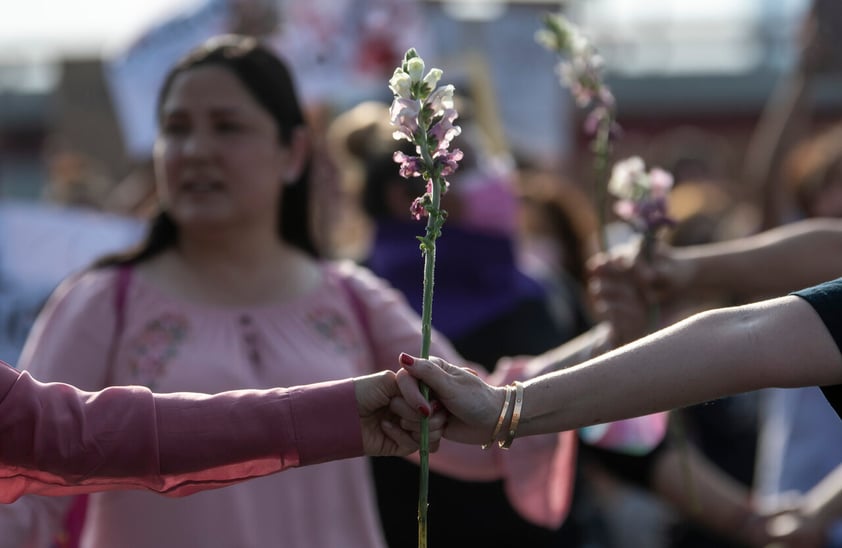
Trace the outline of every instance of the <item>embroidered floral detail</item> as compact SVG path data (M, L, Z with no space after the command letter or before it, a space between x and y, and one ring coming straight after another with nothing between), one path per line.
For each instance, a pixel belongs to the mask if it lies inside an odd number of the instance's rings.
M178 347L186 338L189 323L185 316L178 314L168 313L147 323L144 329L129 345L129 364L131 373L135 378L137 383L154 390L156 386L156 382L165 373L167 364L178 355Z
M261 346L259 332L255 329L253 319L247 315L242 315L239 320L241 334L246 350L249 361L254 368L262 368L262 358L260 350Z
M316 308L308 314L307 319L316 331L324 338L326 342L333 346L336 351L342 353L348 353L352 351L359 351L361 347L360 341L350 324L347 317L334 308L328 308Z

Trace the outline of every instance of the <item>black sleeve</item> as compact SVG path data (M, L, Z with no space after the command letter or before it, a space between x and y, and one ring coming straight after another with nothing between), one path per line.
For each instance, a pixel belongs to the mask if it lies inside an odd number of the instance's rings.
M838 279L792 293L808 302L816 311L842 353L842 277ZM842 419L842 385L821 386L821 388L825 396L838 415Z

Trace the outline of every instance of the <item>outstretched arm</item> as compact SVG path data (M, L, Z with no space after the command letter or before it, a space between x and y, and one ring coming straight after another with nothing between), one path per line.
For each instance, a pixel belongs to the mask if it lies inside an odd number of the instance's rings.
M790 296L750 305L706 312L577 367L530 381L525 387L528 393L524 405L523 434L559 428L565 429L695 404L724 396L766 387L785 387L842 383L842 358L832 338L814 309L798 297Z
M788 387L842 383L842 357L832 337L813 308L799 297L789 296L758 303L702 313L578 366L534 378L526 383L520 425L517 432L519 436L573 429L698 403L728 395L768 387ZM413 391L410 374L428 383L451 414L444 436L467 444L488 442L503 404L505 389L491 386L459 368L438 362L416 359L398 379L402 389L410 395Z
M389 423L389 402L398 394L392 371L354 379L286 389L233 391L212 396L186 393L158 395L140 387L112 387L99 392L85 392L63 383L45 384L0 363L0 502L10 502L26 493L58 495L86 491L141 488L171 495L184 495L299 466L366 454L387 455L408 454L418 448L414 438ZM433 446L440 435L442 416L431 421Z
M677 248L663 247L652 264L636 260L635 269L644 289L653 293L653 300L688 291L699 293L710 292L724 292L750 299L778 296L798 288L805 287L835 278L842 273L842 219L808 219L779 227L751 236L722 242ZM592 266L598 279L607 262L593 261Z

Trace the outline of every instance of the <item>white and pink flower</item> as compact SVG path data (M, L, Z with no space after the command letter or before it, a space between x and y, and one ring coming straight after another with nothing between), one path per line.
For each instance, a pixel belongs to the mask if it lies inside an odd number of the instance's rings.
M413 48L405 54L402 65L395 70L388 84L394 96L390 111L391 122L395 129L392 136L397 140L405 139L416 146L417 155L409 155L399 151L394 154L394 160L400 164L399 174L405 178L423 177L427 182L427 194L432 194L435 182L439 183L438 191L443 194L447 191L449 184L445 178L455 171L463 155L459 149L450 150L450 145L455 137L461 134L461 128L453 122L458 118L454 97L455 89L453 85L437 86L443 74L440 69L432 68L425 75L425 63ZM434 201L423 196L414 201L410 209L410 214L417 219L429 214Z
M608 185L608 190L617 200L614 206L614 212L640 232L650 236L663 227L673 225L674 221L669 217L667 209L667 196L673 185L673 176L668 172L656 166L647 172L644 161L638 156L633 156L615 164Z

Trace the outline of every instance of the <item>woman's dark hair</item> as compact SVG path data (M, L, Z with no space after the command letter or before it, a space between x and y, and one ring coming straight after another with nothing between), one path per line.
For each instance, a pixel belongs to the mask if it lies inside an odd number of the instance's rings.
M211 39L185 56L170 70L160 90L157 103L157 113L159 124L162 118L162 106L177 76L195 68L206 66L220 66L232 72L257 101L275 120L281 142L286 145L290 144L295 129L306 125L304 113L300 105L291 73L284 63L273 53L254 38L237 35L226 35ZM318 253L311 234L310 206L308 185L310 176L312 159L308 158L298 179L284 187L281 199L278 233L282 239L315 257ZM136 264L148 259L175 245L178 238L178 227L166 212L161 211L153 219L146 238L134 249L126 253L104 257L95 263L93 267Z

